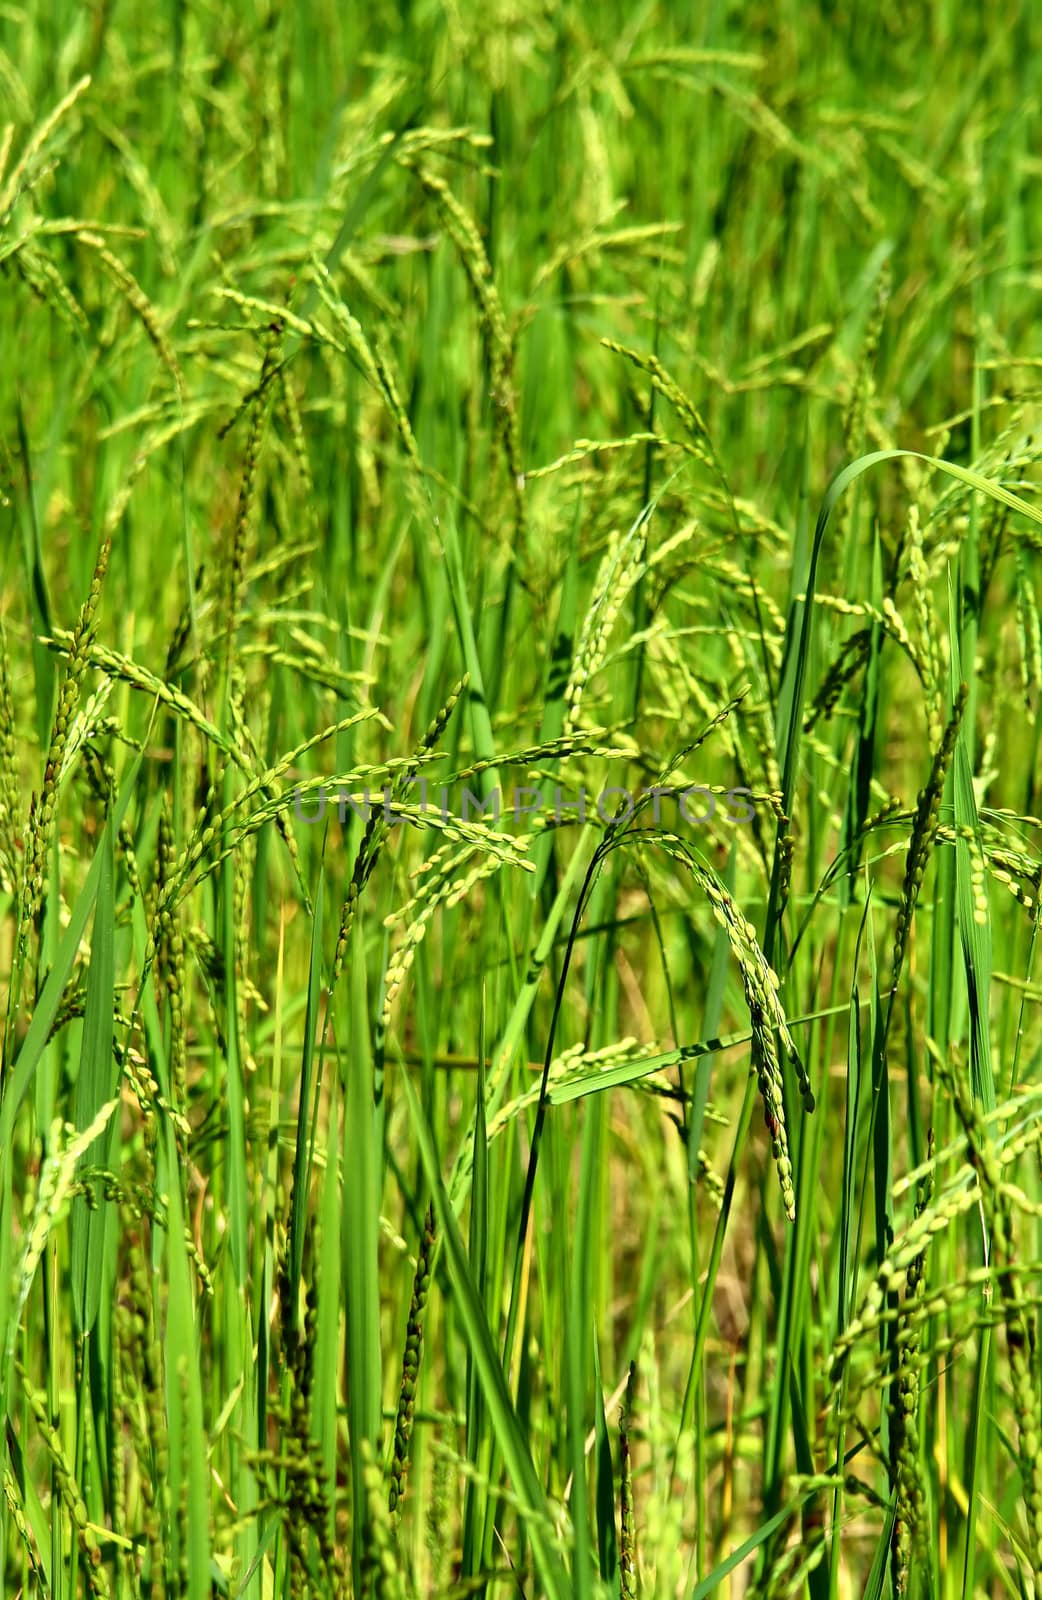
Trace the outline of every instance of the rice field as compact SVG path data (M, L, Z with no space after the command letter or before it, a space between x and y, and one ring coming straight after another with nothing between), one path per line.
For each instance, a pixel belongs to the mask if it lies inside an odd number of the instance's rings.
M0 18L0 1600L392 1600L1042 1596L1042 1031L1040 1027L1042 434L1042 11L975 7L591 0L374 0L368 5L10 1Z

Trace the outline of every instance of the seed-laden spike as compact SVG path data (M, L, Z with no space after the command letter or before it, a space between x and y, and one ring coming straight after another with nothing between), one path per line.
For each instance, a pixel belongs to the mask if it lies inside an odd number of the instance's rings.
M866 423L875 391L873 368L881 338L892 287L892 270L888 257L882 264L878 272L875 297L865 330L862 347L842 425L846 451L849 456L858 455L862 449Z
M937 834L940 803L968 696L967 684L962 683L931 766L931 771L926 785L919 795L907 855L901 902L898 912L892 961L890 1010L901 973L914 914L929 857Z
M611 635L627 599L645 571L646 519L640 516L622 538L613 534L598 569L588 610L584 619L564 695L565 704L564 735L571 735L577 729L582 701L588 685L601 669L607 656Z
M523 544L525 529L524 479L516 386L514 377L515 345L479 228L472 215L442 179L421 163L408 161L425 191L437 206L446 230L454 243L467 276L482 323L489 370L490 392L496 403L498 430L513 489L518 534Z
M83 75L33 130L21 154L8 175L0 193L0 222L6 223L10 212L20 194L33 185L38 175L44 154L53 134L91 84L91 75ZM8 77L5 87L9 89L11 81Z
M382 810L374 806L370 811L354 862L352 873L342 905L334 956L332 980L334 987L341 977L349 939L361 893L373 872L379 853L388 833L387 806ZM406 794L420 766L421 758L435 748L449 723L469 682L469 674L465 674L456 683L426 729L416 752L403 768L391 789L391 802L400 802Z
M845 640L825 677L804 718L804 733L811 732L819 720L829 720L839 702L843 689L857 674L869 659L871 647L872 632L870 628L862 628Z
M385 1027L390 1024L395 1001L412 966L418 947L425 937L435 912L442 906L449 908L468 896L480 882L499 870L503 862L493 854L477 855L470 846L442 861L439 855L432 859L433 869L421 885L417 894L400 913L391 914L395 922L406 913L412 913L403 941L390 956L386 972L382 1020Z
M896 1404L891 1409L891 1480L898 1490L891 1550L891 1565L895 1595L902 1596L907 1592L913 1555L925 1509L920 1456L919 1413L920 1390L919 1359L923 1323L914 1316L925 1296L926 1245L907 1267L906 1281L907 1292L898 1323L898 1371L895 1384ZM927 1212L933 1197L935 1175L932 1165L918 1187L915 1217L917 1221ZM934 1131L929 1129L927 1159L932 1162L935 1154Z
M786 1218L795 1223L796 1213L791 1161L782 1098L782 1079L773 1031L764 1025L762 1013L747 991L753 1028L753 1064L764 1109L764 1119L771 1141L771 1151L779 1181Z
M34 1579L38 1586L37 1593L45 1593L46 1577L26 1515L20 1491L14 1476L6 1466L3 1471L3 1490L9 1513Z
M620 1534L619 1563L621 1600L637 1600L638 1588L632 1457L630 1438L636 1389L636 1363L631 1360L628 1376L624 1412L620 1422Z
M908 574L912 590L914 630L919 656L925 667L924 686L930 743L936 745L942 736L941 707L941 658L929 588L930 576L925 557L919 507L915 504L910 508L908 528Z
M395 1523L400 1517L410 1460L412 1431L420 1366L422 1358L425 1313L430 1286L436 1240L434 1211L432 1204L428 1209L419 1246L407 1327L395 1428L388 1500L388 1508Z
M93 251L95 255L141 322L146 334L172 378L179 396L184 394L184 377L158 311L123 261L110 250L101 236L89 229L80 229L75 236L79 243Z
M759 945L752 925L738 909L727 889L702 867L692 863L693 870L706 893L717 920L725 930L732 952L739 964L753 1034L752 1065L763 1104L786 1215L790 1222L795 1220L795 1194L783 1103L783 1080L776 1040L777 1034L795 1073L803 1105L808 1114L814 1110L815 1102L806 1069L796 1047L779 995L779 981Z
M257 494L260 462L269 412L273 399L276 380L281 369L283 350L283 323L276 319L269 327L256 388L248 399L251 410L244 461L225 575L227 612L226 647L226 668L230 677L235 661L236 637L246 580L247 555Z
M437 745L450 721L459 701L469 684L469 673L465 673L453 686L443 704L432 719L423 736L420 747L422 752L429 752Z
M362 1595L365 1600L404 1600L403 1575L394 1534L393 1520L387 1506L383 1473L370 1440L363 1436L358 1445L363 1461L363 1479L368 1509L367 1545L363 1556Z
M66 1452L59 1432L52 1426L44 1395L35 1389L21 1363L16 1358L14 1366L21 1382L27 1405L32 1414L52 1466L53 1475L61 1502L72 1524L82 1555L87 1591L96 1600L110 1600L111 1592L106 1573L101 1563L101 1552L97 1537L89 1521L87 1507L80 1490L78 1478Z
M1037 601L1028 563L1019 544L1015 550L1016 566L1016 629L1020 683L1025 708L1030 713L1036 708L1042 687L1042 632Z
M97 612L112 545L111 536L102 538L87 598L82 606L69 645L67 672L60 691L45 766L43 790L28 833L22 912L24 937L29 922L39 915L43 897L47 857L57 809L58 790L72 722L76 712L97 626Z
M1036 1574L1042 1571L1042 1408L1038 1390L1037 1357L1034 1345L1034 1312L1023 1286L1014 1231L1014 1217L1010 1186L1003 1181L1001 1155L977 1103L972 1100L967 1082L943 1062L939 1073L949 1090L966 1137L968 1159L978 1178L980 1206L991 1234L991 1262L999 1290L998 1314L1004 1326L1009 1364L1014 1415L1017 1423L1017 1449L1028 1532L1030 1560Z
M18 885L21 843L20 790L15 733L16 724L11 686L6 634L2 618L0 618L0 882L6 881L6 888L14 895Z

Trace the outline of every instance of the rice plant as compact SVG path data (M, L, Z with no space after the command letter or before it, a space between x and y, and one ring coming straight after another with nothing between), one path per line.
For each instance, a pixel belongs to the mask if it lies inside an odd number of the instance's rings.
M957 1597L1042 1596L1042 981L1035 967L1042 900L1039 339L1041 12L956 8L622 5L615 0L377 0L370 6L57 4L0 14L0 1599L313 1600Z

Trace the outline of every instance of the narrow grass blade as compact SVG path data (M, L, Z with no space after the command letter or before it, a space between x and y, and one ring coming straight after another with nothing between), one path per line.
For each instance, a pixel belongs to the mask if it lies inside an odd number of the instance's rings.
M448 1270L456 1298L458 1312L473 1356L499 1449L524 1508L525 1525L547 1600L567 1600L573 1592L560 1558L553 1547L553 1520L514 1407L454 1214L441 1175L437 1153L429 1123L407 1074L402 1079L425 1172L432 1190L439 1227L445 1243Z

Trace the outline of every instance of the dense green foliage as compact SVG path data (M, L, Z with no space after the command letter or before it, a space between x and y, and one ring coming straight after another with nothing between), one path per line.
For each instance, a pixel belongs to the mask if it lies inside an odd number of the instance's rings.
M398 0L351 6L56 4L0 12L0 1466L0 1595L202 1597L1025 1595L1042 1594L1040 886L1039 373L1041 12L1035 7L756 5Z

